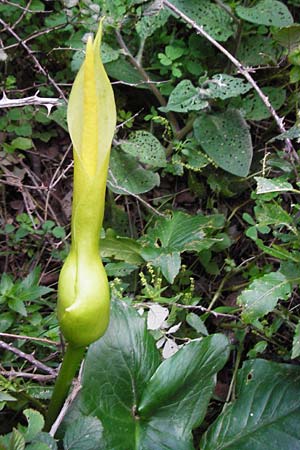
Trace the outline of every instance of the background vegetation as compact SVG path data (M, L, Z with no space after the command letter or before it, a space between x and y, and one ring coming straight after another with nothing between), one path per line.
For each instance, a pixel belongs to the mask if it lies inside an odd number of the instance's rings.
M299 308L300 258L300 187L298 147L300 135L298 108L300 72L300 1L288 1L132 0L23 0L0 0L0 80L2 92L0 124L1 223L0 340L0 417L1 449L98 449L195 449L300 449L299 419L300 415L299 377L300 335ZM114 303L112 325L104 339L90 348L82 381L83 388L64 423L56 443L52 434L42 433L43 419L63 349L55 314L57 278L69 245L72 178L72 154L66 124L66 100L76 73L82 63L87 34L96 31L100 17L105 16L102 57L114 88L119 118L110 163L105 221L100 250L110 279ZM139 426L140 439L136 438L137 417L129 374L144 398L138 405L146 418ZM185 429L168 430L172 413ZM114 380L124 380L112 402ZM127 423L128 433L121 436L121 423ZM168 373L178 374L174 381L166 379ZM178 397L167 403L171 391ZM183 368L190 367L187 379ZM145 387L152 374L150 389ZM113 357L111 347L119 350Z

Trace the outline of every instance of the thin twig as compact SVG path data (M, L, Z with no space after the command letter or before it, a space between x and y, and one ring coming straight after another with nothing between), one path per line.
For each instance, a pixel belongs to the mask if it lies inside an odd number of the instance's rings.
M23 40L19 36L4 20L0 18L0 22L4 28L5 29L14 37L21 46L25 49L28 54L33 60L39 70L49 81L53 86L59 93L62 98L66 101L66 98L63 92L57 84L53 79L46 71L40 63L38 59L36 57L33 52Z
M26 360L32 364L32 365L41 370L54 376L58 375L57 374L56 370L51 368L37 360L33 355L25 353L19 349L15 347L10 344L5 343L5 342L0 340L0 347L11 352L15 354L19 357Z
M238 70L238 72L242 74L252 86L257 93L260 98L273 117L281 133L286 132L286 129L283 122L285 120L279 116L270 102L268 97L264 94L250 74L248 69L243 66L235 57L218 42L208 33L204 30L203 26L200 26L180 10L167 0L163 0L164 5L172 11L183 20L194 28L197 32L199 34L206 38L210 42L219 50L235 65ZM285 140L287 153L289 153L292 158L298 161L299 157L294 148L290 140L288 139Z
M19 377L26 378L41 382L45 382L50 381L56 378L57 374L47 375L38 374L23 372L19 372L12 370L8 371L4 370L0 370L0 374L5 377L10 378L15 378Z
M2 332L0 332L0 337L5 337L13 339L17 339L33 341L39 342L52 345L57 347L60 346L60 343L44 338L40 338L24 335L19 335Z
M149 87L157 99L161 106L166 106L167 104L165 99L157 88L155 84L153 84L149 77L147 73L138 61L132 54L128 48L120 32L121 31L116 30L116 34L117 40L124 53L129 59L131 63L137 70L141 76L145 81L145 82L149 83ZM179 130L179 126L176 118L174 114L168 111L167 116L173 128L173 132L175 133Z

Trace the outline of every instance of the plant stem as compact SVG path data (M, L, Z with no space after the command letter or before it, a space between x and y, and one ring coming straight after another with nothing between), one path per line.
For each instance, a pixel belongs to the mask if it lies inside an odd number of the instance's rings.
M54 389L46 417L45 427L45 431L49 431L59 412L67 396L74 377L79 367L84 355L85 351L85 347L74 347L69 344L63 359L55 385Z

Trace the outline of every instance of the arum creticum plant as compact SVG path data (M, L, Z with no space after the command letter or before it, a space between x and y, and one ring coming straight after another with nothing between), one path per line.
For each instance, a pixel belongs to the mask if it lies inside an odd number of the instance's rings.
M109 323L110 295L107 277L99 255L99 239L103 218L107 175L111 145L116 123L116 111L113 91L100 57L100 49L102 30L101 22L94 42L90 36L87 42L85 59L75 79L69 99L67 117L69 131L73 145L74 167L74 177L71 230L71 249L60 273L58 289L58 317L61 329L68 345L50 404L46 424L46 429L51 426L67 394L73 378L83 357L86 346L98 339L104 334Z

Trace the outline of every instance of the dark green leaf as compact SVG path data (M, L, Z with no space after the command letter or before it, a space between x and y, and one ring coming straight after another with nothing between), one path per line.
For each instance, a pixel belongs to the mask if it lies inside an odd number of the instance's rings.
M182 80L175 88L171 93L166 107L160 107L160 111L161 110L165 112L170 111L185 113L191 111L198 111L204 109L208 106L208 102L206 99L202 99L200 94L200 90L194 87L190 80Z
M64 450L94 450L100 447L101 443L102 431L103 429L100 421L95 417L82 417L72 423L67 429L63 440L64 444Z
M130 135L128 141L121 141L121 147L123 151L137 158L137 160L145 164L147 164L153 167L165 167L166 163L166 157L164 148L159 141L152 133L141 130L135 132Z
M198 26L203 26L204 30L208 32L212 37L218 41L226 41L229 37L233 35L235 28L233 20L227 12L222 8L209 0L173 0L172 3L175 6L190 18L196 22Z
M238 304L244 307L242 315L243 319L247 324L253 322L270 312L276 307L278 300L287 300L291 292L291 285L290 280L285 277L281 272L274 272L265 275L258 279L254 280L246 290L242 292L238 298Z
M108 178L108 186L113 192L126 195L134 194L138 194L150 191L150 190L159 185L160 181L159 175L149 170L147 170L140 166L134 157L130 156L119 150L120 151L112 151L110 162L110 170Z
M243 19L256 24L270 26L283 27L293 24L293 18L286 5L280 1L276 0L260 0L258 3L251 7L245 7L241 5L237 5L236 12L239 17Z
M238 176L244 177L248 175L252 159L253 150L250 132L247 124L238 110L229 110L224 113L206 114L202 114L194 123L194 132L197 140L206 152L220 167L228 172Z
M200 450L300 450L300 430L299 426L300 414L300 368L296 366L271 362L257 359L246 362L239 373L237 387L237 400L226 408L208 430L201 442Z

